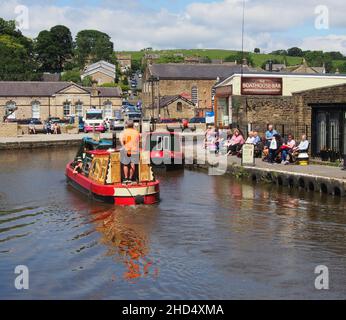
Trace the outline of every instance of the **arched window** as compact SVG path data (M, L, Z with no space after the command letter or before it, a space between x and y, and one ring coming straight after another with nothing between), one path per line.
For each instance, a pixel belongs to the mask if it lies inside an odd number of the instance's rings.
M216 89L214 86L211 91L212 108L213 107L214 109L215 101Z
M177 112L182 112L183 111L183 107L182 102L178 102L177 105Z
M66 117L71 115L71 103L66 101L63 106L63 116Z
M7 118L8 119L16 119L16 112L14 111L16 107L16 103L13 101L9 101L6 103L5 110L6 116L9 115Z
M104 108L104 118L111 118L113 115L112 103L111 101L107 101L106 103L105 101Z
M191 94L192 102L196 105L198 105L198 89L195 85L194 88L193 86L191 90Z
M83 103L79 101L78 101L75 106L75 112L76 116L84 116L83 107Z
M40 102L36 101L33 101L31 105L32 111L32 118L39 119L40 119Z

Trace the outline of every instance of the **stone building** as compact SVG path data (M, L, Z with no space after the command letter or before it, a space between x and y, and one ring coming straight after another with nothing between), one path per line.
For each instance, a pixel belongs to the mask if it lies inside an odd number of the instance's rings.
M312 135L311 140L312 143L311 150L314 155L319 155L322 150L332 150L339 153L341 155L346 155L346 84L343 84L335 86L330 86L297 92L293 94L296 107L299 113L298 115L302 122L303 122L311 128Z
M147 67L144 77L142 97L144 108L153 104L157 105L160 97L167 96L175 96L179 95L191 101L195 106L196 115L204 116L206 111L211 111L213 108L215 89L216 84L233 74L241 71L241 65L199 64L176 64L171 63L167 64L154 64ZM250 71L249 67L245 66L242 68L246 71Z
M87 110L92 108L103 109L106 117L113 116L115 111L120 110L122 105L121 92L120 88L107 88L97 87L95 83L92 87L83 87L71 82L22 82L0 81L0 113L1 119L7 114L7 110L18 108L9 118L12 119L20 119L37 118L45 121L49 116L63 118L76 114L84 117Z
M312 142L312 153L317 155L322 147L331 148L345 152L343 138L345 134L341 129L345 124L340 120L344 115L344 106L346 99L346 93L342 93L346 87L346 75L322 74L282 74L262 73L247 73L243 74L234 74L216 87L215 113L216 121L219 126L226 126L237 127L246 133L251 130L257 130L262 136L270 123L284 136L290 133L296 136L298 140L302 134L307 134ZM326 105L329 109L328 113L324 112ZM336 118L339 119L336 126ZM319 131L316 129L320 126Z
M189 119L195 117L195 106L191 101L180 95L173 96L166 96L160 97L159 108L157 108L157 105L152 106L152 105L145 109L145 117L149 118L150 117L170 119Z
M132 65L132 56L128 54L117 54L116 57L117 61L119 64L120 69L122 73L125 73L126 71L131 69Z
M99 86L105 83L113 83L115 82L116 74L116 66L108 62L102 60L102 61L97 62L86 67L81 77L82 80L87 77L91 77L92 80L97 82Z

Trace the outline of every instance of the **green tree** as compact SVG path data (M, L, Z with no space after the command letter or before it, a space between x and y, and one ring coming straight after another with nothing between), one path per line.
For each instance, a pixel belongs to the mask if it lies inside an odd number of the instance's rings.
M83 30L78 33L76 37L76 56L77 62L80 68L83 69L87 63L93 63L102 60L113 62L113 44L110 39L110 37L106 34L96 30Z
M40 75L37 71L37 66L34 59L33 46L32 40L23 36L21 32L16 29L16 25L14 21L6 21L0 18L0 80L39 80Z
M261 48L255 48L254 51L254 53L259 54L261 52L260 49Z
M251 53L245 52L244 51L244 55L242 52L237 52L225 58L225 62L233 62L237 61L238 64L241 64L244 58L245 60L246 58L247 64L253 66L254 64L254 62L250 54Z
M338 68L340 73L346 74L346 62L345 62L341 64Z
M80 71L78 69L75 69L67 71L62 74L61 79L63 81L71 81L78 84L81 84L81 78Z
M72 36L70 31L66 26L58 25L48 30L41 31L36 39L35 46L35 51L37 55L37 59L40 65L40 70L47 72L62 72L67 61L71 61L73 53L73 41Z
M299 57L303 57L304 55L302 49L301 49L297 47L293 47L287 50L287 55L290 56Z

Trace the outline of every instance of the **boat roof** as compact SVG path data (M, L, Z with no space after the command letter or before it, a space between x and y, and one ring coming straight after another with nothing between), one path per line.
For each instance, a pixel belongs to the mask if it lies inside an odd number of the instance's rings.
M109 155L113 152L106 150L95 150L91 151L88 151L88 153L95 156L96 155L100 156L105 155Z
M181 133L177 132L163 131L161 132L146 132L141 135L145 135L143 136L151 135L181 135Z
M102 139L99 141L97 141L90 137L85 137L83 138L84 142L87 142L94 145L99 145L112 146L113 144L113 142L109 140L103 139Z

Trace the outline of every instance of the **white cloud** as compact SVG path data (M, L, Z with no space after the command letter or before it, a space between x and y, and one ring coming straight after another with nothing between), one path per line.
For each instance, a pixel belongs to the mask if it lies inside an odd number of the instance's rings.
M115 44L115 48L123 50L139 49L150 46L157 48L218 48L241 49L241 42L242 1L238 0L211 1L208 3L196 1L186 6L185 10L178 13L171 12L165 8L154 11L142 6L140 2L135 0L119 1L104 0L98 7L92 7L77 1L65 6L57 6L54 1L36 1L29 1L30 29L23 32L28 35L34 37L43 29L48 29L57 24L63 24L69 27L74 35L81 29L97 29L110 35ZM346 21L343 16L346 6L345 1L335 0L323 0L324 4L329 8L331 28L330 32L324 32L322 36L318 30L313 29L315 17L314 10L316 6L321 4L321 0L292 0L288 1L280 0L247 0L246 5L245 49L251 50L255 47L259 47L267 52L275 49L286 48L294 45L301 46L305 48L330 50L334 48L346 53L345 41L344 37L335 35L334 28L346 28ZM19 0L0 0L1 9L1 16L8 19L15 17L14 9Z

